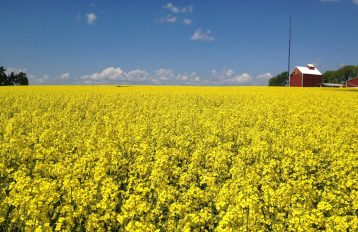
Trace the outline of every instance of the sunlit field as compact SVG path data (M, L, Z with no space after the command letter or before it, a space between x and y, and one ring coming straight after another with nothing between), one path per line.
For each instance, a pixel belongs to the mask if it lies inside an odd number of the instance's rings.
M88 86L30 86L26 87L0 87L0 231L172 231L313 231L317 230L358 231L358 89L304 88L232 87Z

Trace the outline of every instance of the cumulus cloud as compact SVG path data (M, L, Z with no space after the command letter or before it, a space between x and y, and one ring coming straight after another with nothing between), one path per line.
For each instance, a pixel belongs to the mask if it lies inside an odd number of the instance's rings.
M87 15L86 13L87 23L91 25L94 24L94 23L97 18L96 14L94 13L88 13Z
M10 68L6 68L6 74L9 75L13 72L13 73L17 74L21 72L27 73L26 74L29 81L29 84L34 85L41 85L52 84L54 83L51 77L47 74L45 74L39 77L32 74L28 72L26 68L20 68L8 67Z
M22 72L26 73L27 71L27 69L25 68L19 68L9 67L8 69L7 67L5 73L8 75L10 75L12 72L16 74Z
M150 82L154 83L155 84L189 84L195 85L199 83L201 79L199 75L195 72L187 73L175 73L174 71L167 69L159 69L155 71L153 76L151 76Z
M144 83L148 81L150 77L148 73L144 70L136 69L131 71L124 75L127 77L125 78L127 81L136 82L140 82Z
M169 2L163 6L164 9L168 9L169 10L173 13L189 13L193 12L193 7L191 6L182 7L182 8L175 6L173 3Z
M34 75L30 73L27 73L27 76L29 80L29 84L32 85L44 85L63 84L64 82L68 82L71 80L71 76L70 73L66 72L58 76L51 76L47 74L45 74L41 76Z
M202 77L202 76L195 72L176 72L170 69L160 68L151 72L141 69L136 69L125 71L119 67L112 67L110 66L98 72L84 75L78 78L73 78L69 72L65 72L57 76L51 76L47 74L36 76L28 73L26 69L12 68L11 67L6 70L9 75L12 71L13 73L26 72L30 85L38 85L61 84L67 83L68 84L137 84L186 85L267 85L269 79L274 76L269 72L263 73L253 77L248 73L240 73L236 72L232 69L223 69L221 72L214 69L211 72L211 79L210 75Z
M51 79L49 75L46 74L41 77L43 78L39 78L38 81L43 84L49 84Z
M175 23L177 20L177 18L178 17L169 15L165 17L159 19L159 22L164 23Z
M272 78L272 74L268 72L253 77L248 73L238 73L231 69L224 69L219 73L214 68L211 73L211 78L202 78L197 72L176 72L170 69L160 68L150 73L144 70L140 69L129 70L127 72L118 67L108 67L101 71L91 74L81 76L79 84L151 84L158 85L156 84L169 85L267 85L269 79ZM46 77L45 79L42 81L46 81Z
M94 73L89 75L84 75L80 77L80 80L84 82L82 83L89 83L87 84L96 83L100 83L117 82L117 81L125 79L125 75L122 69L118 67L118 68L113 67L109 67L105 69L98 73Z
M183 22L184 25L191 25L192 24L192 20L190 19L184 19Z
M161 68L156 70L151 74L146 71L141 69L137 69L126 72L124 72L121 68L109 67L99 72L95 73L81 76L80 79L79 84L174 84L172 85L181 84L194 84L192 85L198 84L201 80L200 76L196 72L186 73L175 73L173 70Z
M251 81L252 78L251 78L250 74L246 73L244 73L240 75L236 75L230 79L226 80L230 83L246 83L250 81Z
M197 29L196 29L194 33L191 37L190 39L194 41L208 41L206 42L214 41L215 39L215 38L212 34L210 30L204 31L200 28L199 28Z
M240 73L242 74L237 73L232 69L225 69L220 72L217 72L214 68L211 73L212 78L210 82L214 85L263 85L267 85L268 84L268 80L274 76L269 72L257 75L256 77L252 77L249 73Z
M191 72L191 73L178 74L176 77L176 81L178 82L191 83L196 83L200 82L201 79L199 75L195 72Z
M229 69L225 69L220 73L219 74L216 70L212 70L212 83L221 85L219 84L228 85L232 84L234 85L241 84L245 84L249 83L252 79L252 77L247 73L238 74L233 71L235 70Z
M175 76L174 72L172 70L166 69L158 69L160 70L156 70L154 75L155 77L155 79L157 79L161 81L166 81L173 80Z
M66 72L66 73L61 74L59 78L61 81L66 81L70 79L70 73Z
M56 77L45 74L39 77L31 74L28 74L27 76L29 80L29 84L34 85L42 85L59 84L63 84L63 82L67 82L71 79L70 77L70 73L67 72L62 74L61 75Z
M34 75L30 74L27 75L29 82L29 84L32 85L44 85L53 84L52 80L48 74L44 74L42 77L38 77Z
M271 73L267 72L267 73L260 74L258 75L250 81L250 85L261 85L259 86L265 85L265 86L267 85L269 81L273 76Z
M258 80L266 81L272 78L274 76L270 73L263 73L265 74L260 74L255 78Z
M341 0L320 0L320 2L324 3L333 2L338 2ZM358 5L358 0L352 0L352 3Z
M163 17L157 20L158 22L163 23L175 23L182 20L180 14L184 14L193 12L193 6L189 5L191 6L179 7L174 5L173 3L169 2L162 7L165 9L169 10L171 14L165 17ZM186 18L184 19L183 20L183 24L186 25L191 25L192 23L191 19Z

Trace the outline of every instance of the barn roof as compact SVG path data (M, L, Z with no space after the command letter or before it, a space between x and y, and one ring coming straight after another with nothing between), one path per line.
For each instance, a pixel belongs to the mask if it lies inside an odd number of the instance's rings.
M356 84L356 80L358 80L358 77L356 77L351 79L347 81L346 82L346 86L349 87L353 87L358 88L358 85Z
M313 66L309 65L305 66L307 67L298 66L296 67L301 73L305 74L318 75L322 75L320 71L312 65Z
M358 75L357 77L352 78L346 82L348 82L356 79L358 79Z

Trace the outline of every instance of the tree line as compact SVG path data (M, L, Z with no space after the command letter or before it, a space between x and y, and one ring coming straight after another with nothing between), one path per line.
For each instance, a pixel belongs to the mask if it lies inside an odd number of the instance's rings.
M349 66L345 66L335 71L326 71L323 75L323 82L328 83L344 83L353 78L357 77L358 75L358 66L348 65Z
M350 65L348 65L334 71L327 71L323 73L322 78L324 83L340 83L338 84L344 83L349 80L358 76L358 66ZM271 78L268 85L271 86L284 86L288 85L288 80L289 76L287 71L281 73L276 76Z
M1 66L0 69L0 86L5 86L24 85L28 85L28 79L26 73L22 72L20 72L16 74L13 72L12 72L8 75L6 74L6 70L5 68Z

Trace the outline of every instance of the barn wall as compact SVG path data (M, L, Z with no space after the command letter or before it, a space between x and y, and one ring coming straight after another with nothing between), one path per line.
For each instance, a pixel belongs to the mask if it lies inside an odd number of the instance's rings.
M321 85L322 81L322 76L320 75L316 75L304 74L303 81L303 86L306 87L316 87L320 85Z
M292 73L290 79L290 86L295 87L301 87L302 83L302 74L300 73Z
M356 78L351 80L347 82L347 87L358 87L358 77Z

